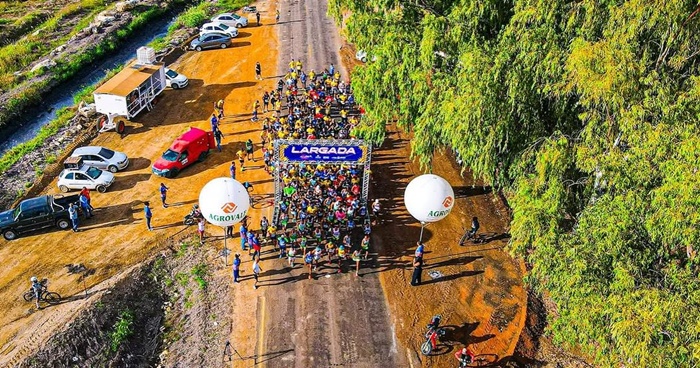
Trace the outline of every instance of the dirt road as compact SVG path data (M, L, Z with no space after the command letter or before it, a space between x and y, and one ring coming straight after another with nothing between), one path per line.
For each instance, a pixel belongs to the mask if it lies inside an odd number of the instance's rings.
M235 367L247 367L255 363L271 367L395 367L406 366L405 353L397 342L377 273L371 269L378 266L373 260L364 265L359 278L353 274L350 263L343 266L343 273L338 274L336 266L321 266L310 281L306 270L300 263L293 270L287 266L286 259L279 259L269 245L263 248L261 288L253 290L249 257L244 255L243 269L245 277L241 283L234 285L233 300L235 312L232 320L248 322L235 325L230 341L247 360L233 362ZM340 63L338 51L341 45L335 25L326 15L327 2L320 0L295 0L290 2L284 1L280 4L280 23L276 26L279 37L279 60L276 70L279 76L287 72L290 59L301 60L306 70L324 71L332 62L344 77L347 73ZM265 174L261 169L250 173L257 182ZM273 192L272 183L262 186L265 192Z

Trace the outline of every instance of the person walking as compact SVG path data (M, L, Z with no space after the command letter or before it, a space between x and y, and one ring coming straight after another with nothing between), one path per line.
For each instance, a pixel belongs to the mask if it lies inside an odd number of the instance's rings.
M361 248L364 253L364 259L367 260L368 258L369 253L370 239L369 235L365 235L361 242Z
M261 64L258 62L256 62L255 69L255 75L256 80L261 80L263 79L261 75Z
M159 191L160 191L160 195L163 207L166 208L167 208L168 204L166 203L167 197L167 192L169 188L163 183L161 181Z
M307 266L309 271L309 275L308 278L311 279L312 279L312 269L314 257L313 256L313 252L312 250L308 250L310 251L306 253L304 258L304 262Z
M223 134L218 128L214 133L214 135L218 151L221 152L222 152L222 148L221 144L223 136Z
M72 230L77 233L78 229L79 220L78 217L78 210L76 206L72 203L70 203L68 208L69 216L71 220L72 224Z
M90 218L93 216L92 209L89 204L89 202L86 196L81 192L79 196L79 203L81 207L86 218Z
M149 231L152 231L153 229L151 226L152 212L150 207L150 203L147 201L145 202L144 203L144 211L147 227Z
M252 161L255 161L253 153L254 152L254 148L253 141L250 139L249 139L245 142L246 156L246 157L249 162L252 158Z
M254 290L258 288L259 275L262 270L259 264L259 257L255 258L254 258L252 267L253 271L254 280L255 280L254 286Z
M203 243L205 228L205 224L206 222L204 218L200 218L198 222L198 232L200 239L200 244L204 244Z
M270 96L268 92L266 91L265 91L262 97L263 103L263 112L266 113L269 111L270 103Z
M242 149L238 149L240 150L235 154L238 156L238 160L242 169L243 171L244 169L244 163L246 155L244 151Z
M219 124L219 120L214 112L211 116L210 120L211 124L211 128L212 132L214 132L220 128L218 128Z
M413 273L411 283L412 286L419 286L421 283L421 276L423 264L423 258L421 257L415 257L413 263L413 268L414 266Z
M259 11L256 11L256 14L257 26L260 26L261 24L260 22L261 16Z
M241 223L241 224L239 232L241 240L241 247L242 251L246 251L248 249L247 246L247 229L245 225L246 224Z
M359 276L359 272L361 259L361 253L359 249L355 249L357 250L353 251L352 258L353 260L356 264L356 271L355 276Z
M230 172L231 178L235 180L236 178L236 166L235 161L231 161L230 170Z
M275 20L276 18L276 23L279 23L280 16L280 12L278 8L276 11L276 15Z
M296 250L294 246L290 246L287 252L287 257L289 266L293 269L295 264L296 252Z
M241 263L240 254L236 253L232 268L233 272L233 278L235 283L239 283L240 271L240 265Z

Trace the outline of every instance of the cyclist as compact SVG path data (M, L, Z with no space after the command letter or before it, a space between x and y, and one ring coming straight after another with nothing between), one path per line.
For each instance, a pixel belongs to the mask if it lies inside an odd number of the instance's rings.
M34 292L36 305L37 309L40 309L40 305L39 303L41 299L41 295L44 289L44 285L40 282L36 276L32 276L30 279L31 283L31 288L33 292Z
M459 362L460 363L460 367L466 367L467 365L472 363L474 359L474 355L470 350L465 347L463 347L463 348L455 353L455 357Z
M476 234L479 229L480 225L477 217L473 217L471 225L471 228L468 235L468 238L473 238Z

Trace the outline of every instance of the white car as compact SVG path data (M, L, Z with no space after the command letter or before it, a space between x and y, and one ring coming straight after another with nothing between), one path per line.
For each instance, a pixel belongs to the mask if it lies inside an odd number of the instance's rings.
M183 88L187 86L189 82L187 77L172 70L168 68L165 68L166 83L166 87L170 87L174 89L178 89Z
M366 51L364 50L358 50L356 54L356 59L359 60L364 63L367 63L368 59L368 55ZM378 60L376 56L372 56L371 60L374 61Z
M73 157L80 157L85 165L108 171L115 173L128 167L129 163L129 159L124 153L97 146L87 146L78 148L70 155Z
M212 23L207 23L203 25L200 29L200 36L206 33L213 32L219 33L223 33L228 35L232 38L238 37L238 29L232 26L229 26L223 23L219 22L210 22Z
M83 165L79 168L65 168L59 175L58 186L61 191L65 193L72 189L79 190L85 187L91 190L96 190L101 193L106 192L108 187L112 185L114 181L114 175L107 171L101 170L87 165Z
M212 22L219 22L231 26L238 28L244 27L248 25L248 19L233 13L223 13L216 16L211 19Z

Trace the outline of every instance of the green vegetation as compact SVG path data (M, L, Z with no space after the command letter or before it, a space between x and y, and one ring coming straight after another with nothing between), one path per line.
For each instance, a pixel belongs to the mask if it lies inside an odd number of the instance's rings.
M349 10L346 32L359 49L365 49L378 60L356 68L352 82L358 98L367 108L367 121L355 133L379 143L384 139L386 123L395 121L400 128L413 132L412 151L424 168L430 167L435 151L454 149L476 176L505 191L513 210L510 250L525 259L531 269L525 280L537 291L550 297L558 309L550 319L548 334L560 345L583 353L598 366L679 367L700 366L700 289L697 252L700 241L700 143L698 121L700 117L700 26L696 2L676 0L652 3L638 0L619 2L542 0L476 1L427 0L418 2L375 0L330 0L331 13L337 18Z
M133 333L133 327L134 317L133 312L128 309L122 311L119 316L110 333L110 351L113 353L117 351L124 341L125 342Z
M205 279L208 273L207 265L204 262L193 267L190 273L201 290L207 289L208 283Z

